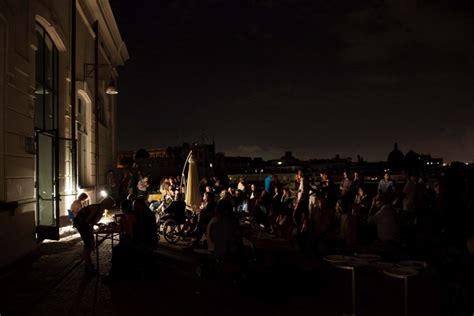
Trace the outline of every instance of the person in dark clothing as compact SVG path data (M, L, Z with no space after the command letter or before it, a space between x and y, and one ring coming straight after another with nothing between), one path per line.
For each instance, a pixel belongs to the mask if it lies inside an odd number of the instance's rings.
M320 173L321 179L321 185L319 189L319 194L325 198L327 207L332 208L334 208L336 203L337 199L336 189L333 182L330 177L328 171L323 171Z
M255 204L255 207L254 218L258 225L259 225L263 228L269 228L268 225L269 214L271 206L271 198L270 194L266 191L262 191L259 198L257 200Z
M84 243L84 249L83 256L85 263L85 267L86 273L92 273L96 271L92 263L91 257L91 253L94 249L95 244L93 232L93 225L97 224L102 217L103 214L106 209L110 209L115 206L115 202L112 197L107 197L102 200L100 204L94 204L81 208L76 215L74 219L73 225L78 231Z
M133 211L136 217L136 221L135 226L133 230L133 243L135 247L140 248L147 251L152 250L157 248L158 242L156 230L157 230L156 223L156 219L154 213L148 208L146 203L143 198L137 198L133 203Z
M203 201L200 207L200 210L197 216L197 221L195 229L189 233L186 234L186 237L193 237L194 239L191 246L190 245L189 250L193 249L199 246L200 241L206 232L207 225L215 214L215 210L216 206L214 195L212 192L205 192L203 195Z

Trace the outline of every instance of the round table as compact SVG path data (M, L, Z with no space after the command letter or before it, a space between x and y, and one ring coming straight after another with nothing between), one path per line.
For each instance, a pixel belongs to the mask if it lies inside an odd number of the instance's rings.
M395 267L388 268L384 270L383 271L384 274L390 277L395 278L402 279L404 282L404 315L407 316L408 314L408 278L416 275L419 273L418 270L409 267L393 266Z

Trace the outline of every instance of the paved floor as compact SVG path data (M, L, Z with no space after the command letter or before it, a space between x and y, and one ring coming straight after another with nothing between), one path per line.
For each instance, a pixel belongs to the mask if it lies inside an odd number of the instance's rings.
M40 245L37 253L21 262L12 269L0 275L0 316L14 315L194 315L338 315L351 310L349 274L319 265L314 266L298 259L297 255L287 250L274 252L249 272L247 281L237 285L229 279L202 278L196 275L196 253L183 253L179 247L165 249L163 240L157 256L155 275L105 284L100 276L86 277L81 257L82 243L78 235L74 234L57 242L46 242ZM401 283L375 274L359 274L357 278L357 302L359 315L402 315L403 298ZM418 278L410 284L411 290L410 295L412 315L438 315L435 278ZM100 274L107 274L110 268L111 252L111 239L104 239L99 248Z

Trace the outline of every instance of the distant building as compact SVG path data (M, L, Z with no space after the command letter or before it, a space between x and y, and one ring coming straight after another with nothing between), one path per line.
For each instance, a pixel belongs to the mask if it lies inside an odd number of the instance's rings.
M394 149L390 152L387 158L387 162L388 166L391 170L399 170L403 168L405 157L398 147L398 143L394 143Z
M332 174L342 174L343 171L351 169L352 164L352 160L349 158L340 158L338 154L334 158L330 159L312 159L307 162L308 167L317 172L324 170L330 170Z
M182 146L178 146L162 148L142 149L147 152L147 157L137 157L138 152L128 151L122 151L117 154L117 168L127 168L136 167L144 173L151 175L156 178L160 178L166 176L172 176L181 175L182 168L191 149L193 152L193 156L197 163L198 169L198 173L200 177L209 177L214 176L215 160L215 147L214 143L210 144L196 144L190 145L185 142Z
M256 173L260 173L260 169L256 168L253 163L253 159L250 157L230 157L224 156L222 162L224 171L228 174L237 174Z
M106 94L115 92L109 83L110 79L117 80L117 66L123 65L128 58L127 49L120 35L113 13L107 0L83 0L79 1L49 0L0 0L0 122L0 254L0 266L10 263L35 248L39 239L59 239L61 226L70 224L67 211L75 197L80 191L87 192L94 204L100 196L100 190L107 189L106 172L113 167L116 148L116 97ZM76 54L74 64L72 60L73 38L70 34L76 34ZM77 4L75 29L72 21L72 3ZM3 212L4 205L15 206L8 212ZM75 102L75 113L72 106Z

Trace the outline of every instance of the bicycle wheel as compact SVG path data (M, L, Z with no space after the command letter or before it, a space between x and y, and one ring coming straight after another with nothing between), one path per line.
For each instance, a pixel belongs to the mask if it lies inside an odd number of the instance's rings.
M174 220L173 219L169 219L164 223L163 228L163 235L166 241L171 244L175 244L179 239L178 233L180 228L179 224Z

